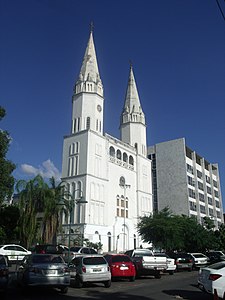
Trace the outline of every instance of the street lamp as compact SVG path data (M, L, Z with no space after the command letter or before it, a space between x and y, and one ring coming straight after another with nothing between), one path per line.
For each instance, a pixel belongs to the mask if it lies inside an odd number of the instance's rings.
M123 246L123 252L125 252L125 240L126 236L125 233L126 223L125 225L126 217L126 189L131 187L129 186L131 185L126 184L125 179L123 176L121 176L119 182L120 187L124 189L124 225L123 223L124 227Z
M70 201L72 201L72 204L70 208L70 215L69 228L68 245L69 250L68 251L68 264L70 259L70 254L71 238L72 216L72 211L74 210L75 204L85 204L89 202L87 201L86 201L82 194L83 194L81 190L79 189L77 189L73 191L73 193L72 197ZM80 193L80 197L76 199L75 200L75 195L76 191L79 191Z

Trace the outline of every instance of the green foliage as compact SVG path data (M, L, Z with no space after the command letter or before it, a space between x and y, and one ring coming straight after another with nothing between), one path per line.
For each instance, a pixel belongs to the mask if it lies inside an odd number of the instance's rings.
M56 185L54 178L50 179L50 187L39 174L35 177L28 181L21 180L17 182L16 189L19 195L19 200L18 205L20 212L19 227L20 241L28 248L37 242L48 243L56 243L56 235L59 229L59 216L62 211L67 211L69 200L64 197L64 188L62 184Z
M11 161L10 161L6 159L6 155L8 150L11 139L7 131L1 130L0 128L0 206L4 201L5 200L10 199L11 195L12 196L14 184L14 178L12 175L13 170L14 172L15 166ZM6 112L5 111L0 105L0 120L5 117Z
M215 233L212 228L212 225L206 217L206 222L207 226L205 227L201 225L197 222L197 219L193 217L174 215L171 212L168 207L153 215L141 217L138 225L138 229L139 233L142 237L145 242L152 242L155 247L169 251L177 250L190 252L203 251L209 249L218 248L218 239Z
M18 241L18 229L19 213L19 208L13 205L8 205L10 206L4 206L0 207L0 227L2 230L3 234L0 233L0 243L12 243Z

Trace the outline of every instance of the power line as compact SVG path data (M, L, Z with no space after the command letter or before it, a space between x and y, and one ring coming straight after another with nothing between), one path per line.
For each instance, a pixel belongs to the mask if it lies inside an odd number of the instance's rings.
M222 15L224 20L225 20L225 16L221 7L221 4L220 6L219 0L216 0L217 4Z

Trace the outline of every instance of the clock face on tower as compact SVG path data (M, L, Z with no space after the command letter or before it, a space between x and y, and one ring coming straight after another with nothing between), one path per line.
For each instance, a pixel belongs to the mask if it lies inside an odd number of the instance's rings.
M100 113L102 109L101 105L97 105L97 109Z

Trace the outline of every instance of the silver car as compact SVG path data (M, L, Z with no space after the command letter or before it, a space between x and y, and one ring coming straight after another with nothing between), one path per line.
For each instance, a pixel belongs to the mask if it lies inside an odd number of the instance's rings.
M75 283L78 287L82 287L84 283L103 283L106 288L110 287L111 285L111 274L110 269L106 260L102 255L87 255L83 256L78 256L73 259L70 265L71 271L73 268L75 269L71 272L72 278L74 275Z
M70 275L68 267L60 255L44 254L34 254L25 258L18 270L18 281L24 288L32 286L45 286L59 288L62 293L67 293L70 282Z

